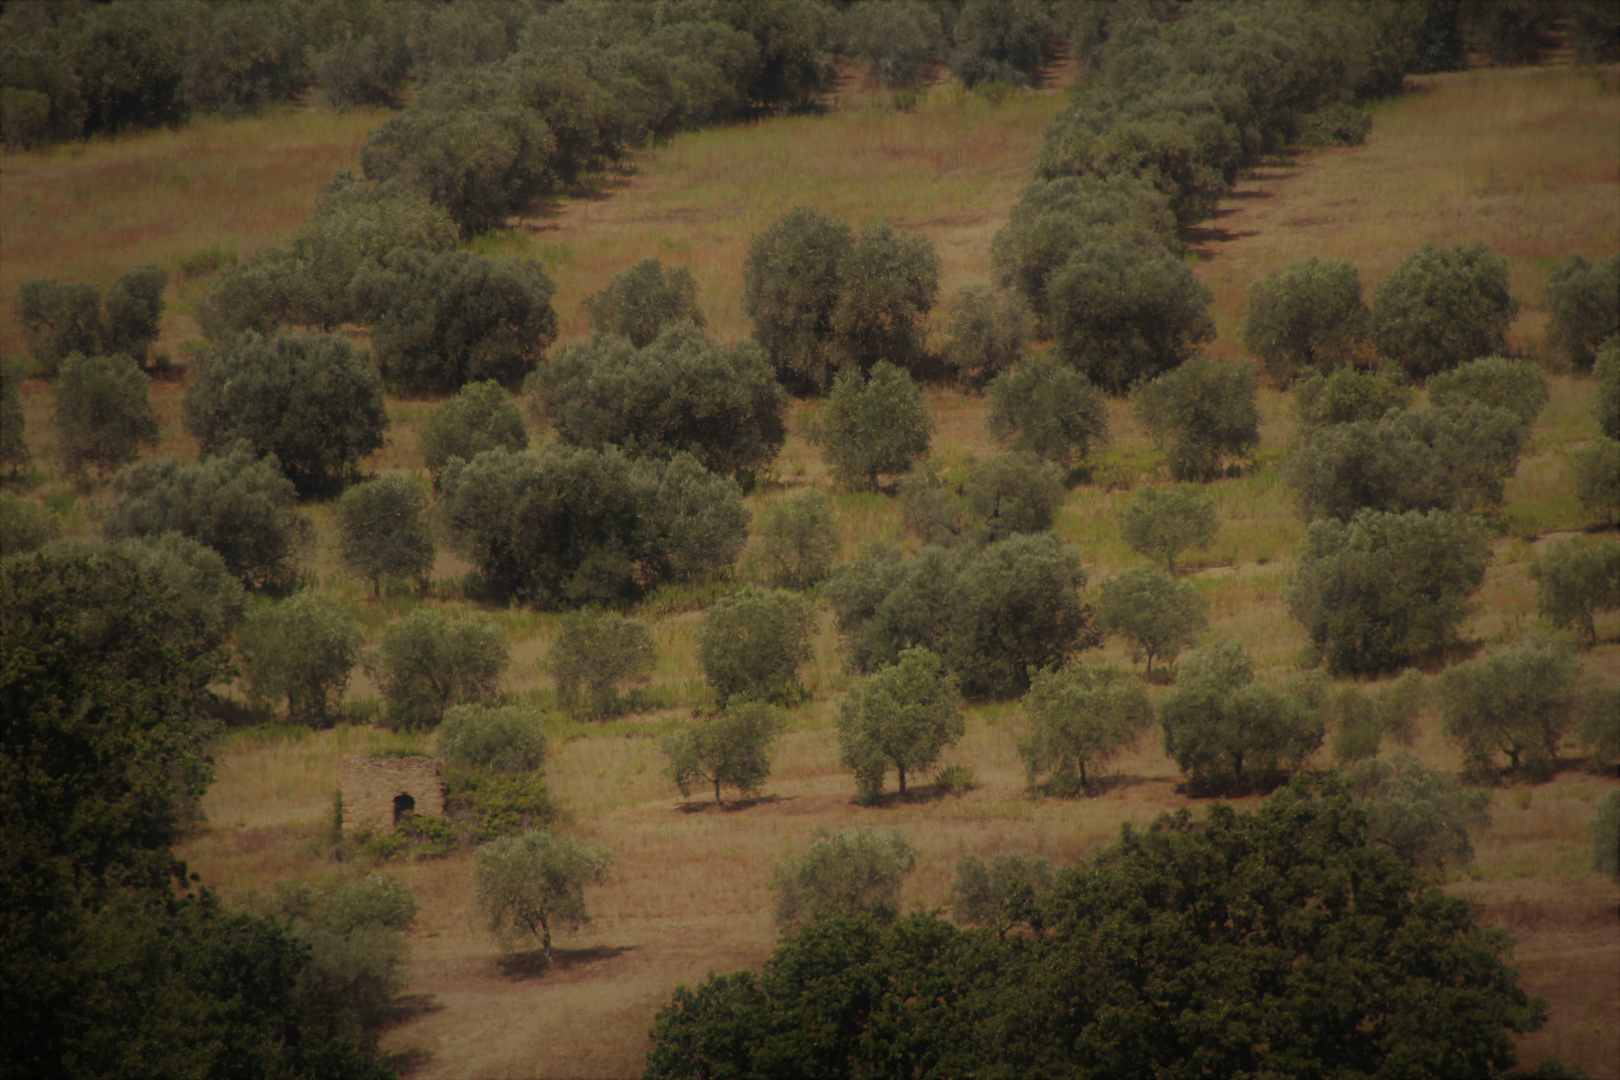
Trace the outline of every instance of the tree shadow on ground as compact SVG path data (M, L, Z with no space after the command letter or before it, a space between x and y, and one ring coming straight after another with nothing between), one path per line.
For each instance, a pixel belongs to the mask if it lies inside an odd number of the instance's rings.
M634 950L636 946L596 946L585 948L553 948L551 962L547 965L544 950L530 950L501 957L496 961L499 971L513 981L521 981L544 976L549 973L559 973L612 959L623 953Z
M395 998L383 1025L384 1029L400 1026L422 1017L443 1011L446 1007L435 994L428 993L401 995Z
M1076 801L1096 798L1117 790L1123 790L1149 782L1150 778L1133 774L1114 773L1092 777L1088 786L1084 789L1056 786L1051 782L1040 784L1033 789L1033 793L1040 797Z
M899 805L922 805L938 802L954 794L965 794L965 792L953 792L944 785L937 783L911 784L903 795L897 791L887 791L880 795L864 799L857 795L851 802L866 808L883 809Z
M774 794L752 798L733 799L717 804L712 799L687 801L680 804L680 811L686 814L692 814L708 812L719 812L724 813L744 811L757 806L794 801L797 797L783 797Z
M429 1051L419 1048L412 1048L401 1051L391 1051L386 1055L387 1063L396 1075L402 1078L409 1078L427 1067L433 1061L433 1056Z

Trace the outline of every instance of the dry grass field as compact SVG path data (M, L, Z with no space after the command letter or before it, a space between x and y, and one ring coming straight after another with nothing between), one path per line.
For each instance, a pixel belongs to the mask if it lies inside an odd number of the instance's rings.
M972 766L981 786L957 797L921 785L912 801L862 809L838 763L830 717L848 680L825 612L806 703L794 709L762 801L719 808L684 801L662 775L658 738L705 700L693 648L702 590L663 589L639 606L660 646L650 712L594 726L553 714L550 783L570 829L616 852L609 883L588 893L593 923L560 939L559 964L543 974L507 972L470 906L472 856L384 865L413 886L420 906L408 994L384 1044L412 1078L624 1077L639 1073L651 1017L676 984L763 960L776 940L765 885L771 863L803 844L814 826L898 828L925 853L903 896L911 908L944 905L958 855L1018 849L1068 863L1186 800L1154 734L1121 759L1108 792L1086 800L1030 799L1015 746L1024 721L1015 702L972 708L966 737L944 760ZM1483 238L1508 257L1522 308L1512 343L1532 355L1541 341L1540 291L1553 262L1572 251L1604 256L1620 246L1620 100L1615 77L1566 68L1456 74L1424 80L1416 93L1381 106L1367 147L1294 155L1255 172L1193 241L1198 274L1216 290L1217 356L1241 356L1240 319L1247 286L1278 264L1314 251L1353 259L1368 291L1419 242ZM1026 178L1042 129L1062 103L1054 93L1017 96L998 106L941 87L913 114L895 114L873 96L850 96L826 116L785 118L677 137L596 198L571 200L476 245L541 258L554 278L565 341L585 332L579 301L645 255L692 266L713 331L725 339L747 334L739 305L742 261L752 234L793 205L808 204L859 223L880 219L928 233L944 259L944 295L988 276L988 244ZM5 157L0 213L6 237L0 300L33 275L110 281L122 268L220 244L247 250L295 228L317 185L333 169L351 166L372 115L312 113L148 135L49 155ZM1550 1023L1520 1047L1527 1064L1555 1054L1604 1078L1620 1078L1620 889L1589 872L1587 819L1618 778L1572 759L1551 783L1497 789L1473 865L1453 872L1445 887L1476 902L1482 919L1512 931L1524 985L1549 999ZM179 852L207 882L237 897L286 877L318 881L356 872L321 855L342 755L428 743L370 726L376 691L358 672L348 694L353 723L317 733L264 726L230 731L216 752L219 778L204 802L208 820ZM1267 388L1256 468L1214 485L1224 525L1216 546L1191 560L1189 576L1213 603L1210 637L1243 641L1268 678L1296 669L1306 642L1277 597L1304 529L1277 474L1295 435L1287 396ZM1561 473L1561 453L1596 430L1586 411L1590 380L1560 373L1508 497L1505 529L1466 635L1488 649L1536 623L1529 562L1555 533L1588 526ZM1114 516L1133 488L1160 480L1159 456L1120 402L1095 483L1072 490L1057 527L1097 580L1140 561L1120 542ZM369 635L420 603L465 610L455 559L442 556L431 594L389 593L380 602L335 569L325 505L308 506L317 537L304 558L314 584L347 598ZM541 668L557 617L513 608L493 613L513 641L509 694L548 707L555 699ZM931 390L936 459L945 468L993 454L977 396ZM38 485L72 531L91 530L95 495L78 495L50 472L49 388L32 382L24 389ZM803 432L816 405L796 406L788 444L757 505L828 477ZM869 494L836 494L847 554L875 536L904 540L892 502ZM382 471L420 469L413 429L431 402L391 400L392 442L371 464ZM1583 663L1602 680L1620 682L1620 620L1609 617ZM181 383L154 387L166 453L195 454L178 425ZM1434 766L1458 765L1433 713L1424 715L1415 751ZM202 283L174 284L166 343L193 336L184 311ZM113 221L146 221L145 239L130 239ZM1087 658L1130 663L1113 643ZM21 347L10 321L0 321L6 351Z

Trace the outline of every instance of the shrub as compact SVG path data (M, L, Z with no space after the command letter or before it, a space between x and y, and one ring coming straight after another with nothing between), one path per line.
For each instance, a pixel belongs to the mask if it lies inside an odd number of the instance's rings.
M1613 765L1620 757L1620 687L1605 687L1588 680L1582 688L1578 725L1581 742L1594 760Z
M539 262L529 259L492 259L463 250L434 253L400 249L355 277L356 304L374 325L373 344L383 376L413 391L454 389L472 381L493 380L511 385L534 368L557 335L557 319L550 300L555 288Z
M786 437L783 413L789 401L760 350L748 342L731 348L712 342L689 322L667 326L652 343L637 351L621 338L596 338L568 349L530 376L525 388L539 404L539 412L565 443L599 450L615 444L631 457L669 457L688 452L714 474L734 476L751 487L754 475L774 461Z
M53 280L38 279L22 282L13 298L13 314L27 335L30 353L41 375L47 378L54 377L62 361L73 353L94 354L100 351L102 332L101 296L99 288L92 283L61 284Z
M864 828L838 834L818 826L807 849L773 867L769 885L776 894L775 921L784 925L806 922L821 922L841 916L866 916L882 924L894 921L899 915L899 890L905 878L914 869L920 853L897 831L882 836Z
M1371 333L1379 355L1400 364L1410 377L1420 381L1471 360L1503 351L1505 333L1518 310L1518 302L1508 294L1508 261L1494 256L1483 241L1443 248L1427 244L1406 258L1378 288L1371 312Z
M1259 358L1273 378L1284 384L1298 374L1314 371L1325 376L1354 361L1365 345L1368 312L1362 300L1360 280L1353 265L1346 260L1324 260L1311 256L1275 270L1250 287L1245 315L1244 341L1249 351Z
M989 400L988 425L991 436L1011 450L1028 452L1068 468L1086 459L1093 446L1107 442L1107 405L1102 393L1089 383L1085 376L1048 355L1029 359L992 380L985 393Z
M1612 524L1620 507L1620 440L1599 435L1567 455L1577 497L1588 513L1601 515L1605 523Z
M1166 752L1188 778L1188 789L1202 794L1272 786L1301 766L1321 744L1324 734L1319 688L1303 679L1283 691L1256 681L1248 651L1236 643L1222 642L1190 655L1181 666L1176 686L1159 703Z
M1043 927L1042 902L1052 888L1054 875L1050 860L1042 856L1029 856L1017 851L997 853L988 865L976 855L966 854L958 859L955 879L951 888L951 912L957 922L990 930L1003 941L1008 930L1020 923Z
M697 282L690 269L683 267L666 268L655 258L644 258L629 268L615 275L604 289L586 299L584 305L593 332L627 338L636 349L646 348L666 328L680 322L688 322L700 330L707 323L697 301Z
M1300 136L1305 145L1314 147L1333 146L1359 146L1364 144L1373 124L1372 118L1366 111L1347 102L1335 102L1299 118Z
M1599 349L1594 367L1596 385L1590 406L1590 410L1603 435L1612 440L1620 440L1620 334L1607 340Z
M1312 646L1335 675L1388 671L1451 644L1469 608L1469 597L1482 582L1490 555L1483 529L1469 517L1435 511L1394 513L1360 511L1347 523L1325 518L1311 523L1296 569L1281 593L1291 615L1303 624Z
M696 719L692 725L667 735L662 747L668 760L667 773L684 796L689 796L697 781L713 787L716 805L722 804L722 786L734 787L747 796L757 793L770 773L770 751L785 722L781 710L761 701L741 700L732 702L722 713Z
M1258 379L1255 369L1249 363L1228 363L1200 357L1191 359L1141 386L1132 394L1135 411L1158 445L1166 450L1170 475L1179 480L1208 479L1220 475L1223 459L1251 454L1259 440L1259 414L1256 398Z
M335 714L352 671L359 658L362 641L361 630L346 606L336 597L301 591L285 601L263 604L249 615L242 632L242 668L250 702L258 710L285 698L289 722L324 726Z
M1551 774L1563 736L1572 728L1580 701L1579 684L1581 669L1569 645L1532 633L1508 647L1447 669L1439 675L1438 688L1445 734L1460 747L1469 770L1484 777L1494 773L1500 753L1509 757L1509 772L1540 780Z
M511 660L505 636L487 615L472 613L452 622L434 609L418 608L405 618L392 623L383 630L371 671L386 704L389 723L396 728L414 729L439 725L451 705L489 701L498 694L499 679Z
M881 361L872 367L869 378L852 369L840 375L809 435L821 446L829 468L839 483L848 487L867 486L876 493L879 473L898 473L910 470L915 460L927 453L935 425L924 404L919 386L898 367Z
M838 269L839 295L832 312L832 327L837 336L836 357L841 365L855 364L866 370L879 360L914 368L922 353L926 330L925 321L938 296L939 257L926 236L902 234L881 221L867 228L842 260Z
M817 585L828 577L841 547L841 539L830 501L819 491L807 490L762 509L758 529L766 580L772 587L802 590Z
M474 564L483 586L497 595L548 607L586 604L636 596L661 581L687 580L732 566L745 543L749 512L734 481L710 474L691 456L632 462L615 448L599 451L548 446L543 452L492 450L444 471L436 512L452 547Z
M963 490L969 509L984 521L985 536L992 542L1015 534L1043 532L1051 528L1066 496L1059 466L1028 453L1013 453L975 466L967 477Z
M273 455L295 487L304 492L327 490L355 474L360 459L383 446L388 422L381 379L344 336L286 332L269 341L253 333L220 341L202 352L195 362L197 377L187 390L183 408L184 427L199 440L204 456L235 443L244 442L260 455Z
M1151 679L1154 659L1159 658L1172 668L1180 651L1193 645L1207 625L1208 602L1190 583L1177 581L1169 574L1156 568L1138 568L1124 571L1105 582L1098 593L1098 626L1102 632L1127 638L1133 663L1146 658L1146 673Z
M1333 756L1341 763L1376 757L1386 734L1402 745L1410 747L1416 736L1415 720L1429 697L1429 689L1419 671L1408 667L1396 681L1375 692L1365 692L1353 686L1341 686L1330 694L1326 700L1324 718L1334 731Z
M1465 864L1472 860L1471 833L1489 827L1490 792L1462 787L1452 776L1429 768L1410 754L1401 754L1391 762L1374 759L1361 761L1342 772L1348 790L1363 804L1369 841L1389 847L1408 864L1437 871L1450 862Z
M961 695L956 682L937 655L923 648L902 651L897 661L858 681L841 703L837 723L841 764L854 772L861 800L870 801L881 795L887 770L894 767L901 796L906 794L907 775L935 764L941 752L959 740L965 731Z
M1592 867L1596 872L1620 881L1620 791L1614 791L1601 801L1590 822L1592 842Z
M55 539L59 531L56 514L46 506L21 497L10 491L0 490L0 559L34 551Z
M1013 369L1022 356L1025 346L1033 331L1033 313L1021 295L1013 292L993 292L981 287L968 287L960 291L951 307L947 321L949 341L944 350L944 361L964 383L981 386L999 374Z
M1546 285L1545 304L1550 314L1546 339L1547 349L1576 368L1584 370L1593 364L1600 346L1607 339L1620 333L1620 252L1594 264L1578 254L1573 254L1553 268Z
M1408 409L1413 397L1412 389L1380 373L1341 366L1325 377L1313 372L1298 380L1293 387L1295 413L1302 438L1307 439L1321 429L1347 423L1378 421L1392 409Z
M273 459L256 459L251 449L239 443L220 454L183 468L175 458L141 461L120 470L112 480L113 503L103 512L103 533L110 538L155 536L172 531L212 548L222 557L230 572L252 587L286 588L295 578L294 552L307 536L307 525L296 513L294 489Z
M425 465L436 480L454 456L470 462L479 452L498 448L514 451L526 449L529 441L520 409L510 395L494 380L484 380L465 384L455 396L430 411L418 431L418 446Z
M1504 409L1514 414L1526 428L1530 427L1549 399L1548 386L1540 371L1528 362L1500 356L1489 356L1468 362L1432 377L1427 384L1429 404L1440 408L1460 406L1469 400L1488 407Z
M29 465L32 459L25 437L26 422L19 389L23 376L21 364L9 357L0 356L0 468L6 468L14 479L20 469Z
M804 695L798 672L813 656L814 609L800 596L788 591L746 586L743 590L716 603L705 616L697 631L697 661L721 708L734 699L755 700L786 704Z
M840 297L840 266L854 244L849 225L810 208L798 207L779 219L753 240L744 267L743 311L754 323L754 338L767 353L782 381L800 390L819 391L830 382L831 369L828 346L834 336L833 316Z
M100 350L110 354L125 355L143 365L147 362L150 345L159 338L161 318L164 310L163 293L168 281L168 272L155 265L147 265L124 271L109 290L105 299L105 320Z
M926 545L949 547L958 543L985 539L983 533L968 527L963 499L949 486L942 481L930 466L921 473L902 478L898 486L900 515L905 530L918 538Z
M434 562L434 543L424 517L425 499L419 483L405 476L393 475L376 478L347 490L333 509L338 533L338 555L343 566L356 576L373 583L373 596L380 596L381 580L417 579L425 582Z
M1219 530L1215 498L1211 493L1194 484L1180 484L1168 489L1146 488L1134 497L1120 512L1119 526L1122 538L1132 550L1147 558L1164 560L1167 572L1174 574L1176 557L1183 551L1203 549L1213 543Z
M547 741L540 713L530 709L466 704L448 709L437 731L438 754L453 765L510 774L536 772L544 767L547 751Z
M120 356L85 356L74 353L63 362L55 388L56 409L54 419L63 464L69 471L78 473L88 465L95 465L100 476L137 458L140 445L155 446L160 433L148 399L149 380L130 359Z
M1537 604L1540 614L1555 627L1571 627L1581 632L1591 646L1598 641L1593 616L1598 612L1620 608L1620 544L1612 540L1589 542L1578 539L1569 539L1561 542L1536 560L1530 574L1537 584Z
M1208 287L1194 279L1187 265L1160 247L1143 248L1118 244L1100 244L1077 249L1047 282L1048 304L1057 354L1111 394L1124 394L1132 385L1180 366L1198 345L1215 337L1215 326L1206 309L1213 297Z
M1140 683L1112 667L1088 667L1075 663L1034 673L1022 703L1031 725L1027 734L1019 740L1018 751L1024 760L1030 788L1034 791L1044 773L1050 776L1046 786L1052 794L1067 796L1089 792L1092 778L1087 767L1100 768L1137 740L1154 716Z
M621 687L626 683L645 683L655 667L656 653L652 634L644 622L609 612L583 610L564 615L545 665L556 682L561 697L579 711L598 718L612 715L622 708Z
M474 882L474 901L506 954L522 944L539 943L546 966L552 962L552 927L574 930L589 921L584 900L584 886L603 883L614 856L607 849L565 836L534 831L497 840L478 851Z

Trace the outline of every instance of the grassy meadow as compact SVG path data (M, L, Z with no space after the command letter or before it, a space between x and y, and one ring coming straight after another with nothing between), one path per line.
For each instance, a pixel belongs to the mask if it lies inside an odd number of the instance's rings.
M912 800L863 809L838 761L831 719L848 681L827 612L805 681L812 698L794 709L762 800L719 807L683 800L663 776L659 737L707 701L695 662L694 630L721 585L659 589L634 612L652 624L660 658L643 713L593 726L550 712L550 784L569 828L617 853L609 883L588 893L592 924L559 940L558 965L542 975L506 971L471 907L471 856L388 864L417 894L411 985L384 1043L410 1077L615 1077L639 1074L651 1018L676 984L763 960L775 942L766 882L772 862L803 845L814 826L898 828L925 853L903 896L908 907L943 906L959 855L1017 849L1068 862L1187 800L1154 732L1118 761L1106 792L1088 800L1031 799L1015 747L1024 721L1015 701L971 708L966 736L943 760L972 767L980 786L956 797L922 782ZM1542 340L1541 291L1552 264L1574 250L1601 257L1620 247L1620 100L1616 73L1564 68L1466 72L1421 80L1415 92L1380 106L1366 147L1287 155L1248 176L1214 219L1190 235L1197 274L1215 290L1216 356L1239 357L1245 291L1271 268L1313 252L1352 259L1368 292L1419 243L1482 238L1508 257L1521 310L1510 340L1532 356ZM778 118L676 137L589 196L566 200L473 245L489 253L535 255L553 276L565 343L586 333L581 300L646 255L693 268L712 333L733 340L749 332L740 308L742 265L751 236L789 208L806 203L859 224L881 219L928 234L943 259L942 298L989 276L988 247L1026 179L1043 129L1063 104L1059 92L1022 94L998 104L942 86L906 115L871 94L846 94L826 115ZM22 351L8 304L18 282L38 275L108 282L129 265L157 261L175 274L162 346L179 354L196 332L187 312L207 279L179 280L179 259L213 247L245 253L298 227L321 180L356 163L361 141L384 114L290 110L232 124L200 120L188 128L3 159L0 344ZM1472 865L1451 872L1445 888L1476 902L1483 920L1510 930L1525 987L1549 1000L1550 1022L1520 1046L1526 1065L1555 1054L1602 1077L1620 1077L1614 1018L1620 1011L1620 889L1589 872L1587 819L1618 778L1572 759L1551 783L1498 788ZM376 688L357 670L347 697L351 722L319 733L268 725L228 731L215 753L219 777L204 801L208 819L178 852L208 883L237 896L287 877L319 881L355 871L322 855L344 754L431 747L430 740L375 728ZM1211 639L1241 640L1267 679L1297 670L1306 642L1278 597L1305 529L1278 474L1295 438L1288 396L1262 389L1262 439L1253 470L1213 484L1224 526L1215 546L1188 559L1188 577L1211 600ZM1481 650L1509 641L1537 622L1529 564L1557 536L1590 526L1561 471L1564 451L1592 435L1589 378L1553 372L1551 397L1509 490L1494 560L1465 634ZM1122 402L1111 403L1111 443L1094 463L1094 482L1071 490L1056 531L1080 551L1093 584L1141 561L1120 542L1115 516L1137 487L1162 481L1160 456ZM428 594L399 589L378 600L336 568L328 505L308 505L316 536L303 557L312 584L347 599L369 638L419 604L466 611L459 561L442 553ZM48 386L24 385L35 486L71 532L93 532L96 498L55 475ZM542 668L559 616L516 608L490 611L512 640L509 696L551 709L556 697ZM932 456L943 470L995 454L977 395L937 388L927 395L938 426ZM758 507L829 476L804 433L817 404L796 404L774 476L749 501ZM872 538L905 539L892 500L864 492L835 494L847 557ZM421 470L414 432L432 401L390 399L391 443L369 462L376 471ZM182 380L153 385L165 453L196 456L179 423ZM1620 682L1620 620L1610 616L1581 662L1601 679ZM1433 710L1423 715L1414 751L1433 766L1458 767ZM1125 649L1113 641L1086 659L1129 665Z

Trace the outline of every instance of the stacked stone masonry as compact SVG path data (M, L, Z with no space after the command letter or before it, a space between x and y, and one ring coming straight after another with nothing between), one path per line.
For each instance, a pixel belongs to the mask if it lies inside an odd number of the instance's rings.
M435 761L427 757L379 758L355 753L344 760L341 775L344 829L365 828L392 831L402 819L413 814L444 815L443 785Z

